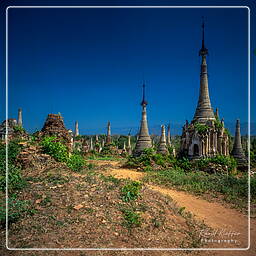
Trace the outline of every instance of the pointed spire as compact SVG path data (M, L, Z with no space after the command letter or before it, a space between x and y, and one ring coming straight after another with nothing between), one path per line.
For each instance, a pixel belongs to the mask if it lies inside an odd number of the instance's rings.
M171 144L171 135L170 126L170 122L168 125L167 138L167 144L170 148Z
M145 82L143 82L143 96L141 104L143 106L147 106L148 103L147 102L145 99Z
M168 152L168 151L166 143L165 127L163 124L161 127L161 134L160 141L157 152L161 154L167 154Z
M110 144L111 142L111 132L110 121L108 121L107 130L107 137L106 144Z
M207 70L206 55L208 55L208 50L205 46L204 39L204 22L203 20L202 30L203 32L202 47L199 52L199 55L202 56L201 68L200 81L200 90L198 102L195 114L193 120L195 122L199 122L204 123L209 120L215 120L213 109L212 109L209 95L208 82L208 75Z
M200 57L201 56L205 56L208 55L208 50L205 46L205 42L204 31L205 25L204 21L204 17L202 17L202 47L199 52Z
M18 121L17 125L22 127L22 109L18 109Z
M134 155L140 155L143 151L143 150L147 148L151 148L152 146L151 138L150 138L148 129L147 118L146 107L148 103L146 102L145 97L145 83L143 83L143 98L141 103L142 109L142 117L140 129L134 152Z
M95 138L96 143L98 143L99 139L98 140L98 135L96 135Z
M79 134L78 121L76 121L75 124L75 136L78 136Z
M240 121L238 118L236 124L236 129L234 143L233 148L231 154L236 160L237 160L238 164L243 164L247 162L245 156L242 146L241 142L240 125Z

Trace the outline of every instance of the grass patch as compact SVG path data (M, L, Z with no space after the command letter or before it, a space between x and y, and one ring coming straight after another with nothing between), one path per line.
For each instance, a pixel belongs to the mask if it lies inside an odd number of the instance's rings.
M248 184L247 174L242 175L242 177L237 177L233 175L227 175L219 173L217 174L210 174L203 172L199 171L195 172L186 172L181 169L173 169L171 170L165 170L156 172L152 172L145 174L144 181L148 182L152 182L160 185L164 185L168 187L175 187L179 189L192 192L200 195L205 193L209 193L216 196L220 193L224 195L224 200L225 200L234 204L239 208L247 206ZM251 194L254 202L255 202L256 184L256 174L251 179Z
M134 209L123 209L121 210L123 214L124 222L122 224L129 229L141 226L142 220L142 219L139 212L134 211Z

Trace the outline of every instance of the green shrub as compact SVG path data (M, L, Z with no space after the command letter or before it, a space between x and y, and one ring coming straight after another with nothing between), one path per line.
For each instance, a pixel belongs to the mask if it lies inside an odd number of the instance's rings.
M8 203L8 223L12 223L18 220L22 215L27 213L32 214L33 212L30 208L30 202L26 200L18 200L14 194L13 196L9 198ZM0 224L3 226L5 224L6 218L6 211L5 202L6 201L2 200L0 202Z
M84 158L79 154L72 154L69 158L67 162L67 166L74 171L81 171L85 165L86 164Z
M131 181L129 182L121 188L121 193L122 199L124 202L128 202L134 200L135 200L139 197L141 188L142 188L142 184L140 182L136 181Z
M133 209L123 209L122 211L124 215L124 220L125 220L123 224L126 227L130 229L135 227L139 227L141 224L141 217L139 213L134 211Z
M10 193L11 193L16 190L23 188L26 184L25 180L23 179L21 174L21 170L19 167L15 166L15 162L16 158L20 152L21 148L21 146L16 142L18 141L10 141L8 144L8 189ZM0 191L5 191L6 183L6 145L4 144L0 144Z
M21 170L20 168L13 165L14 164L9 164L8 169L8 191L11 193L16 190L18 190L26 186L27 183L26 182L23 178L21 174ZM0 172L0 191L4 192L5 191L6 183L6 171L1 169Z
M67 162L69 157L68 156L68 150L66 146L59 141L56 141L56 137L52 136L53 137L44 137L41 143L42 146L45 153L50 155L56 160L60 162Z
M209 127L209 126L199 123L195 123L194 126L197 132L201 134L206 133L208 131Z
M198 169L203 171L210 163L212 163L220 165L224 167L227 167L229 172L230 172L235 169L237 165L236 161L233 157L229 156L218 155L212 158L200 159L194 162L194 166Z
M24 133L25 131L25 130L22 126L18 125L17 125L13 127L14 132Z

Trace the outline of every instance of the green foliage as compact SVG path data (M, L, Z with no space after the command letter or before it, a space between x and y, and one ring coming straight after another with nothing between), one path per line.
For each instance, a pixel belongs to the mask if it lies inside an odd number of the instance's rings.
M199 123L195 123L194 126L196 130L199 134L202 134L207 132L209 128L209 126Z
M79 154L73 154L68 158L67 165L71 170L76 171L81 171L86 164L84 158Z
M220 165L224 167L227 167L230 172L235 169L237 165L236 161L233 157L229 156L218 155L216 156L211 158L201 159L197 160L194 164L199 170L204 170L210 164L208 163L212 163Z
M191 171L193 169L193 165L191 161L188 159L184 157L182 159L174 160L173 161L175 167L178 167L186 171Z
M224 132L227 136L228 135L229 138L233 137L232 136L230 132L226 127L224 130Z
M14 132L23 133L25 132L25 129L21 126L17 125L13 127Z
M200 171L190 172L186 172L181 169L172 169L168 170L164 170L156 172L147 173L147 175L144 180L153 182L157 184L164 185L171 187L176 187L182 190L194 192L196 194L203 194L207 192L213 195L219 193L223 194L225 200L233 203L238 206L245 205L247 201L248 191L248 178L246 173L239 177L232 175L228 175L220 173L213 174L209 174L205 172ZM251 177L251 195L253 200L255 201L256 195L256 175Z
M9 164L8 167L8 191L11 193L17 190L19 190L25 187L27 183L26 182L22 177L20 168L12 164ZM6 183L6 179L5 170L0 169L0 191L5 191Z
M52 136L53 137L44 137L41 143L42 146L45 153L50 155L56 160L60 162L67 162L69 157L68 154L68 150L66 146L59 141L56 141L56 137Z
M250 153L250 161L252 166L255 167L256 167L256 138L252 138L251 140Z
M12 223L18 220L22 215L27 214L33 214L35 211L32 209L31 208L30 201L24 200L18 200L14 194L13 196L9 198L8 203L8 222L11 223ZM5 200L1 200L0 205L0 224L3 225L5 224L6 216Z
M122 200L125 202L127 202L135 200L140 196L140 191L142 187L142 184L140 182L136 181L131 181L129 182L121 188L121 192Z
M124 222L123 225L128 228L130 229L135 227L139 227L141 224L141 218L140 214L132 209L122 209L123 214L124 218Z
M96 168L96 164L92 163L89 163L87 166L88 171L89 170L92 170Z
M222 121L218 120L220 119L216 117L216 120L214 122L216 128L220 130L222 127L223 129L223 123L220 122Z
M10 193L11 193L16 190L23 188L26 184L25 180L22 178L21 173L21 169L15 165L15 162L16 158L20 152L21 148L21 146L16 142L18 141L10 141L8 144L8 189ZM6 183L6 145L4 144L0 144L0 191L5 191Z

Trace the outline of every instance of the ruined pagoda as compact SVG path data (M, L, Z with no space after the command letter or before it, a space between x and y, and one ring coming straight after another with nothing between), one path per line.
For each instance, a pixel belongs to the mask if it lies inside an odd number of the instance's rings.
M186 120L186 124L183 126L183 130L181 138L181 142L180 155L185 156L191 159L213 157L217 155L229 155L229 140L227 132L224 126L224 121L219 121L219 111L217 111L216 116L211 105L209 93L208 82L208 75L206 57L208 54L208 50L205 46L204 28L204 21L202 24L202 45L198 55L201 56L200 88L199 93L199 97L195 113L193 119L190 124Z
M166 154L168 154L168 151L166 141L165 127L163 124L161 127L161 135L159 145L157 151L157 153L165 155Z
M142 109L142 116L139 134L133 154L136 156L140 155L143 151L143 150L147 148L151 148L152 146L151 138L150 138L148 129L147 118L146 107L148 103L147 102L145 99L145 83L143 83L143 98L141 103Z
M236 123L236 127L234 143L233 148L231 154L236 160L238 164L238 166L243 166L247 164L247 162L242 146L241 141L240 124L240 120L238 119Z

